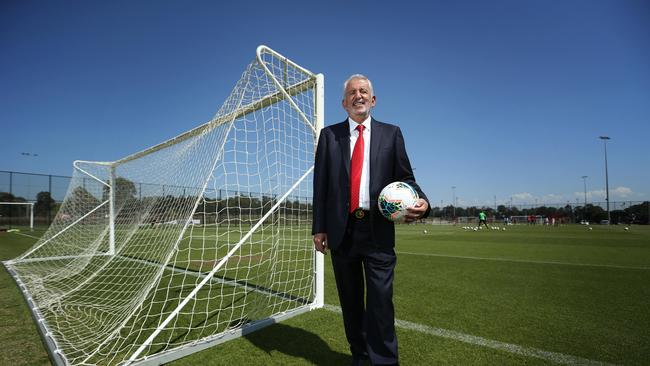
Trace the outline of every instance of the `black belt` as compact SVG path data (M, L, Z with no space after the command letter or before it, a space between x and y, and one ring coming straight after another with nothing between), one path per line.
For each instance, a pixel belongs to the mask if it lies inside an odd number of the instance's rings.
M360 208L356 208L351 214L351 218L352 217L359 220L366 218L369 216L370 212L369 210L364 210Z

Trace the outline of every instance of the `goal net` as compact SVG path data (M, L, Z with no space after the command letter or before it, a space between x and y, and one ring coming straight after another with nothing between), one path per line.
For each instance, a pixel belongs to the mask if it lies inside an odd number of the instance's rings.
M16 259L4 263L24 293L53 359L56 364L161 364L323 305L322 255L314 252L311 237L312 172L317 133L322 126L323 79L266 47L259 46L256 58L246 69L222 107L210 121L165 142L114 162L76 161L67 195L49 229L32 248Z

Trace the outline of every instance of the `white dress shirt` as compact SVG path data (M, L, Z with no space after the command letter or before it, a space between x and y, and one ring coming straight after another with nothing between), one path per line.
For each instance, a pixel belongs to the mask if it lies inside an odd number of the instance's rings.
M370 210L369 183L369 167L371 128L371 116L364 120L362 124L364 128L363 132L364 146L363 162L359 194L359 207L365 210ZM355 144L360 133L356 130L358 123L348 117L348 121L350 130L350 158L351 160Z

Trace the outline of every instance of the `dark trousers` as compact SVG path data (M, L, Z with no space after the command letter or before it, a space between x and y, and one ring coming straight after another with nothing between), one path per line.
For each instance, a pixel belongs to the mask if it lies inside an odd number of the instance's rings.
M373 247L369 222L367 215L363 220L350 217L344 240L340 247L332 251L332 261L343 317L346 335L353 357L358 358L369 358L373 365L387 365L398 364L397 340L394 325L393 286L394 270L396 263L396 256L393 249L380 249ZM364 303L364 288L366 297Z

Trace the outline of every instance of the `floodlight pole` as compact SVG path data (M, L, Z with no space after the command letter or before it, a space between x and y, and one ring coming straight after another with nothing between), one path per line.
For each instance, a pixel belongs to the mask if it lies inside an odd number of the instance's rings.
M453 209L453 218L457 217L456 216L456 211L455 213L456 205L456 201L455 192L456 186L451 186L452 190L452 195L453 201L452 199Z
M585 175L585 176L580 177L583 179L584 189L584 205L586 208L587 202L586 179L587 178L589 177Z
M606 146L607 140L610 140L611 138L607 136L599 136L600 139L603 140L604 148L605 166L606 188L606 198L607 210L608 226L611 222L610 209L609 191L608 184L608 170L607 155L607 151Z

